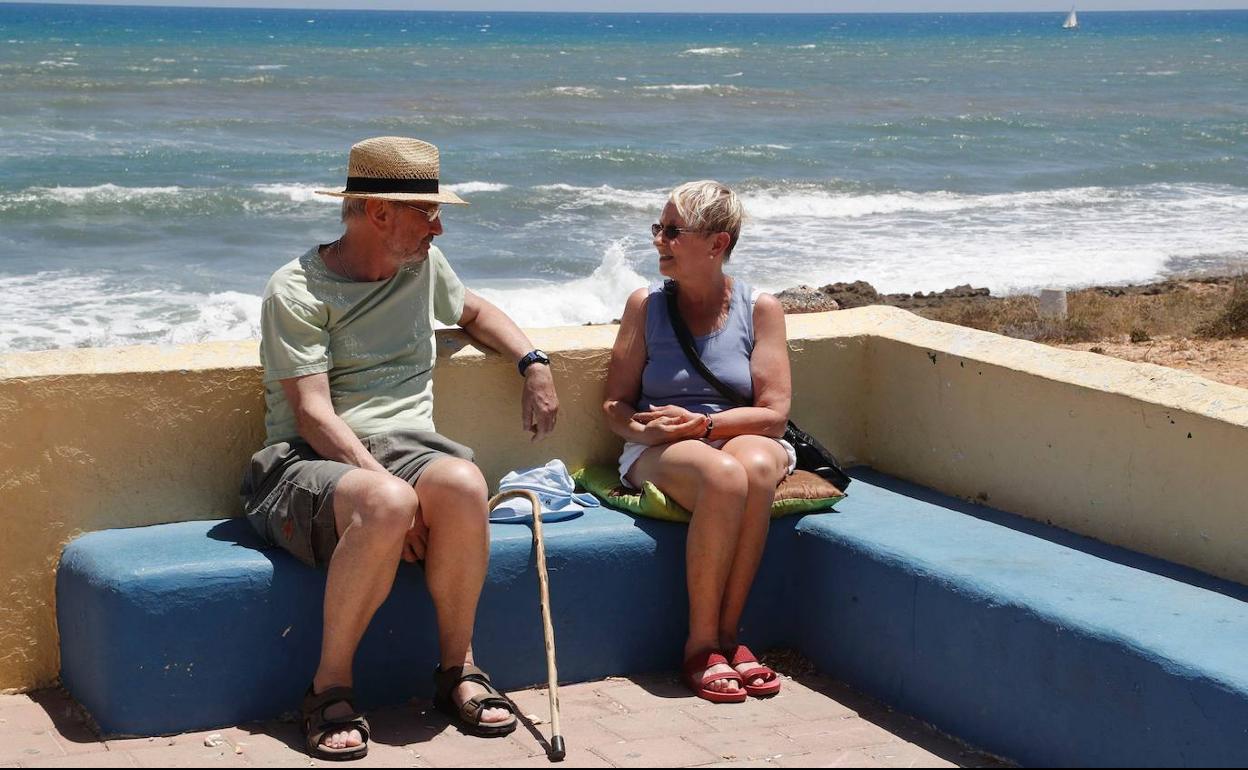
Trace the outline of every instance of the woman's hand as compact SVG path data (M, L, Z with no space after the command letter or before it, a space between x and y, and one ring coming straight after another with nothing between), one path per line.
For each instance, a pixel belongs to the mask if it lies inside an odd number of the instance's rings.
M705 432L708 421L707 415L693 412L674 405L667 405L632 414L632 420L643 426L643 436L653 440L657 444L672 443L682 440L702 437Z

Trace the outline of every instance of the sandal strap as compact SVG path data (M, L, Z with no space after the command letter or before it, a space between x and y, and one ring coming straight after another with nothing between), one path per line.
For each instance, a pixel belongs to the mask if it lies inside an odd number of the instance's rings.
M355 709L353 688L344 686L331 687L320 693L314 693L311 685L300 706L309 746L319 746L323 737L328 733L351 729L359 731L363 743L368 743L371 731L367 719ZM327 717L324 710L337 703L345 703L352 709L349 714L333 718Z
M758 659L747 646L738 644L733 652L730 665L734 667L747 663L757 663Z
M460 712L467 718L473 720L476 724L481 725L481 713L488 708L497 708L504 709L514 716L516 712L510 701L503 697L486 694L480 694L471 697L462 703L459 708Z
M490 678L486 672L474 665L467 664L460 666L456 666L446 669L437 668L434 673L436 696L443 698L449 697L451 691L464 681L471 681L482 685L493 694L499 694L492 684Z
M493 684L487 673L474 665L468 664L435 671L436 697L455 709L466 719L477 725L481 725L481 712L488 708L498 708L505 709L514 717L517 713L514 706ZM486 692L472 696L456 707L451 696L453 690L464 682L471 682L484 688Z
M683 668L686 679L692 679L694 673L698 671L704 671L698 686L705 687L713 682L725 680L736 681L740 684L744 682L740 675L734 671L722 673L713 673L708 670L715 665L728 665L727 659L718 652L711 651L706 653L696 654L685 661Z
M777 678L776 671L766 666L761 665L748 669L740 675L746 680L751 680L757 678L762 678L768 682Z

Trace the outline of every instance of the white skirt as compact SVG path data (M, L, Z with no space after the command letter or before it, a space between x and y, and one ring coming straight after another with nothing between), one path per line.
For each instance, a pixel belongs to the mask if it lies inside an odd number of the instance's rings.
M632 442L625 442L624 446L619 459L619 475L621 483L627 488L636 489L627 479L627 475L642 453L652 447L648 445ZM785 474L790 474L795 470L797 458L794 447L788 442L783 439L772 439L785 449L788 459L788 466ZM722 449L729 439L713 440L700 439L715 449Z

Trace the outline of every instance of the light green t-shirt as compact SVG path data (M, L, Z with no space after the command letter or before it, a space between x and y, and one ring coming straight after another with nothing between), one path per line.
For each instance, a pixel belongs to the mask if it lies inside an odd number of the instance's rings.
M435 362L434 319L451 326L458 323L463 311L465 289L440 250L431 246L428 260L404 267L389 280L357 283L328 271L315 248L279 269L267 283L262 306L260 351L266 391L266 445L298 438L295 417L278 381L327 371L334 410L361 437L392 430L434 430L432 415L432 370Z

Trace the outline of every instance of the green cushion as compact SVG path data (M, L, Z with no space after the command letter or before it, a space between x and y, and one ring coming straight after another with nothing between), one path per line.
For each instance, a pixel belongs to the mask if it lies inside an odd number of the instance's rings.
M686 523L691 519L690 513L650 482L645 482L641 491L628 489L621 484L617 467L600 465L585 467L571 474L580 488L593 494L609 507L654 519ZM844 498L843 494L815 499L792 498L774 501L771 508L772 518L795 514L831 509L834 504Z

